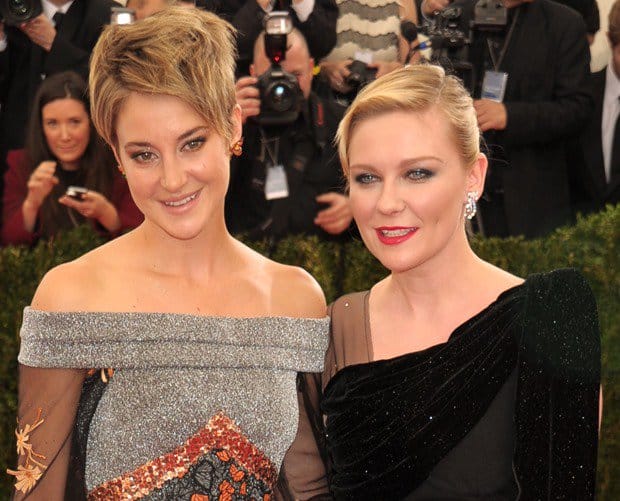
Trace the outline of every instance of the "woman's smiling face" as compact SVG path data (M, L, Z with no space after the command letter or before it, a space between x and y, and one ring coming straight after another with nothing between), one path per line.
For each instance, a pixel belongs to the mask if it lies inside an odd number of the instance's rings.
M440 256L457 240L465 238L463 212L468 190L481 192L480 175L484 178L486 160L482 154L474 166L466 167L457 149L455 138L445 115L434 106L423 112L394 111L367 118L357 123L350 136L349 149L349 175L351 208L362 237L370 252L392 272L400 272L419 266Z
M117 117L116 128L117 141L115 151L126 176L129 187L135 202L145 216L147 223L153 223L169 235L184 240L191 239L210 229L224 230L224 201L229 179L229 144L218 134L213 131L201 116L186 103L175 97L163 95L148 95L132 93L125 101ZM235 124L235 141L240 137L241 129L240 112L236 106L231 118Z

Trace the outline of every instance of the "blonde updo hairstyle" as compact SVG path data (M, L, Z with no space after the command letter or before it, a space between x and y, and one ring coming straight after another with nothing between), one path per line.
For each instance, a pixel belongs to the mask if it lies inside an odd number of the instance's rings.
M195 110L209 125L212 129L231 144L233 136L232 110L236 104L234 75L236 54L234 28L215 14L196 9L171 7L133 24L109 26L105 28L94 49L92 56L89 83L91 102L92 120L99 134L113 147L117 147L116 120L125 99L132 93L173 96L178 98Z
M417 64L393 71L364 87L347 110L338 128L336 138L341 163L345 176L349 176L349 148L351 137L356 126L364 120L388 113L400 111L418 113L424 112L435 106L444 114L449 122L457 148L465 165L470 166L476 161L480 152L480 134L472 99L460 80L453 76L446 74L442 67L430 64Z

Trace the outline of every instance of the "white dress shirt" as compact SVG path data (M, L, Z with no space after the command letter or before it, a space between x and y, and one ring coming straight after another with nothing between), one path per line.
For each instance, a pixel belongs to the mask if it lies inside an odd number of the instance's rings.
M610 61L606 70L606 78L601 127L602 146L606 179L609 183L611 174L611 159L614 136L614 130L617 119L620 112L620 79L613 69L613 61Z

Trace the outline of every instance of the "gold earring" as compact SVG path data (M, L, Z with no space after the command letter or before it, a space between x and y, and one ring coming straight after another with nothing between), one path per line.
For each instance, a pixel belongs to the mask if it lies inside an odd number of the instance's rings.
M126 178L126 175L124 171L121 166L122 165L118 165L117 167L119 171L123 177L124 178Z
M235 144L230 147L230 154L239 157L242 153L243 138L240 138Z

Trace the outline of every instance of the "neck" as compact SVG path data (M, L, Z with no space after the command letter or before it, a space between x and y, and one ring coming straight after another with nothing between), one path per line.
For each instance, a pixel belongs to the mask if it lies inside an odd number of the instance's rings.
M386 286L390 293L401 298L409 309L413 310L422 308L428 311L439 309L447 302L454 303L454 299L468 293L469 289L480 279L481 272L488 265L475 255L464 234L438 255L416 267L401 273L392 273L388 279Z
M221 224L211 226L200 234L188 240L184 240L171 236L159 227L147 220L134 232L139 241L139 247L142 251L142 261L151 272L158 274L199 281L206 280L215 275L231 269L235 261L239 244L228 232L222 219Z

